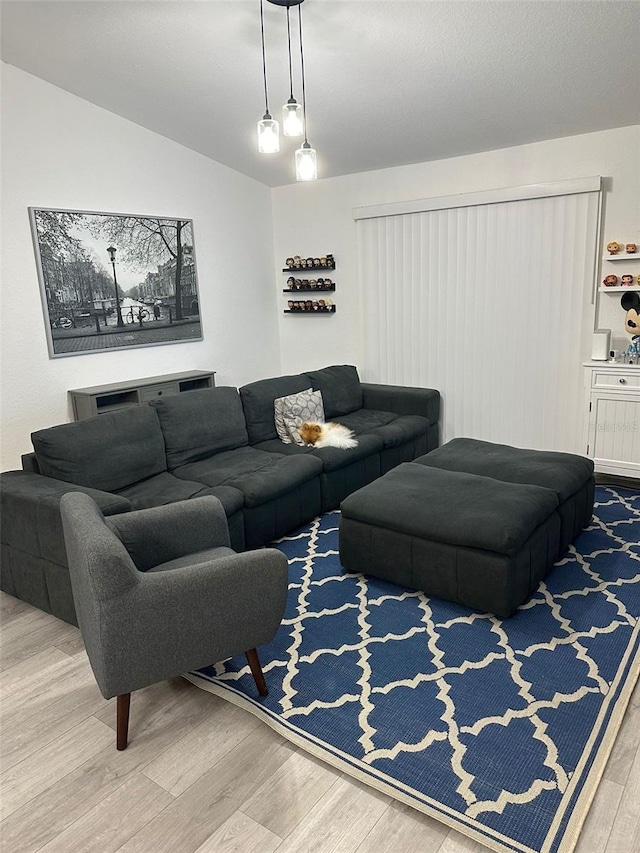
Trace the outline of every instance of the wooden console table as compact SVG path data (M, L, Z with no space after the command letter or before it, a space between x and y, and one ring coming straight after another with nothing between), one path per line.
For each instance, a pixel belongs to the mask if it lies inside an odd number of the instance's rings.
M141 405L159 397L174 395L192 390L211 388L215 386L215 371L191 371L171 374L71 390L68 392L71 398L74 420L79 420L130 406Z

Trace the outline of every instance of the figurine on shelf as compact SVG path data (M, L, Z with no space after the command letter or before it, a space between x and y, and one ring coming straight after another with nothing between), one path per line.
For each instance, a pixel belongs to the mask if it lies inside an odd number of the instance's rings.
M321 262L320 258L314 258L313 261L313 266L315 267L319 267L321 266Z
M633 286L633 276L630 274L626 274L621 277L621 286L629 287Z
M293 269L295 264L294 263L294 259L291 257L286 259L286 265L289 269Z
M313 279L309 280L308 284L311 289L316 289L317 287L317 281L316 279Z
M295 285L295 279L292 275L287 280L287 287L291 289L294 289Z
M627 243L625 247L625 250L627 254L634 254L638 252L638 247L636 243Z
M327 266L334 269L335 265L334 259L332 254L327 254Z
M617 255L620 251L622 247L617 241L610 241L607 246L607 250L610 255Z
M618 277L612 274L608 274L603 280L603 285L606 287L612 287L618 285Z
M291 300L290 300L287 302L288 310L294 310L294 302Z
M327 267L327 260L326 256L324 256L320 258L320 266L323 267Z
M631 343L627 349L626 354L632 361L629 363L636 363L640 355L640 293L633 291L624 294L621 299L621 306L626 311L625 322L625 329L632 337Z
M296 255L293 259L294 263L294 267L297 269L300 268L301 264L301 260L300 256Z

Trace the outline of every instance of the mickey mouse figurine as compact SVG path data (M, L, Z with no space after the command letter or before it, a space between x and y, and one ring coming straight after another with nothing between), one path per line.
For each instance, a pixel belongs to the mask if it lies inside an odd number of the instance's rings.
M625 323L625 329L632 337L631 343L627 349L626 354L629 359L629 363L635 363L640 356L640 292L634 291L623 294L621 301L621 305L626 312Z

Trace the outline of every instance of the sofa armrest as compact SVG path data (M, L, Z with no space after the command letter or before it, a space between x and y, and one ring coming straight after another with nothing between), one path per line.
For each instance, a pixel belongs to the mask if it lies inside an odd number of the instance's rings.
M141 574L136 587L109 604L102 613L103 640L109 644L105 651L105 683L103 692L106 697L130 691L170 676L212 664L269 641L275 633L284 614L287 591L288 562L281 552L269 548L223 557L204 563L164 571Z
M231 547L227 518L221 502L214 496L203 496L156 507L134 511L109 519L108 524L124 544L138 570L144 572L151 568L186 555L218 547Z
M419 415L425 417L432 424L438 423L440 412L440 395L437 390L431 389L368 383L361 383L363 392L363 408L391 412L400 415Z
M2 543L38 557L46 559L63 566L67 565L59 503L62 495L71 492L81 492L87 494L97 503L104 515L110 515L130 512L131 502L122 496L66 482L25 471L10 471L0 474L0 506Z

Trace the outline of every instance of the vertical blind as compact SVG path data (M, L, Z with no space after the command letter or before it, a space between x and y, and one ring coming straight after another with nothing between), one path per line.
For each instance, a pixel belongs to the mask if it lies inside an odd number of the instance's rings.
M584 341L590 331L591 299L598 232L600 192L593 191L380 216L358 219L359 258L364 306L364 377L379 382L437 388L442 393L442 442L460 435L515 445L585 453L582 429L584 398L581 362L585 358Z

